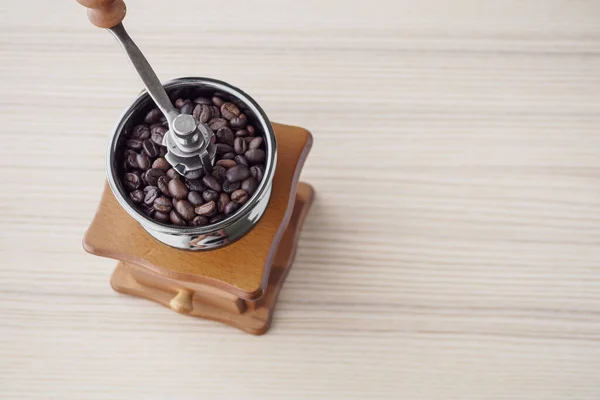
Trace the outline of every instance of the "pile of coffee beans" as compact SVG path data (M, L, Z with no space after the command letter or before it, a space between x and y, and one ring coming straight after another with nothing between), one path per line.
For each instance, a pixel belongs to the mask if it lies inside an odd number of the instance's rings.
M182 226L202 226L216 223L235 213L247 202L257 189L264 175L266 154L263 136L249 123L248 118L237 106L217 94L190 99L177 99L174 104L182 114L190 114L199 122L207 125L215 132L217 153L212 173L208 175L194 170L185 176L179 175L165 159L166 149L162 144L163 138L168 129L167 121L158 108L150 110L127 135L119 152L123 159L122 184L131 200L141 212L160 223Z

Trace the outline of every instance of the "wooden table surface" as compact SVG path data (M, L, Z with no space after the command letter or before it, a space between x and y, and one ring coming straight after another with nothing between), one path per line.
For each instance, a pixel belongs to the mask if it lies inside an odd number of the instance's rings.
M88 24L83 8L72 1L3 1L0 5L0 116L3 128L0 150L0 398L74 399L267 399L302 398L379 399L599 399L600 395L600 7L599 1L477 1L241 1L213 2L185 0L157 1L128 0L126 25L163 80L181 76L212 76L232 83L252 94L274 121L303 126L312 131L316 141L302 177L315 186L318 196L304 229L296 262L283 290L271 332L258 338L216 323L183 317L152 303L114 293L107 284L115 262L83 253L80 240L94 213L104 182L104 152L110 130L141 85L112 36Z

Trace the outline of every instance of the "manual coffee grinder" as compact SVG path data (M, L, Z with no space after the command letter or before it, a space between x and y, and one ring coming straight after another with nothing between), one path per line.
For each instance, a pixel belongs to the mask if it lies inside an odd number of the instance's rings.
M121 116L110 138L106 161L107 181L97 212L83 240L84 249L90 253L119 260L110 282L115 291L152 300L182 314L219 321L253 334L264 334L269 328L278 294L292 265L302 224L313 200L314 190L310 185L298 181L300 172L312 145L312 135L303 128L271 123L262 109L250 96L230 84L209 78L180 78L162 84L139 49L128 35L122 23L126 10L123 0L76 0L87 8L88 18L95 26L108 29L120 42L146 89ZM262 136L265 156L264 173L251 197L234 213L218 221L200 226L179 226L159 222L139 210L126 192L120 179L123 162L118 150L140 116L158 106L167 129L162 144L166 149L165 159L178 174L210 174L215 166L215 133L210 126L176 107L173 102L179 97L192 98L218 92L220 98L235 105L256 128L256 136Z

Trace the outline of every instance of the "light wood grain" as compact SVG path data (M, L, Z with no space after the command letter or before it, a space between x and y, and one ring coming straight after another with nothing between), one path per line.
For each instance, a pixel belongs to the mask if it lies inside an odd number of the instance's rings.
M492 399L596 399L600 398L600 6L597 1L538 0L374 1L155 1L128 0L127 27L163 79L196 75L221 78L249 92L275 121L309 128L316 140L301 178L315 186L317 197L306 222L294 267L281 294L272 330L260 339L214 323L184 317L149 302L115 294L107 284L115 263L83 253L80 240L94 213L104 182L104 152L111 127L142 86L112 36L90 25L81 6L74 1L7 1L0 3L0 116L3 128L0 150L0 287L0 397L82 399L180 398L275 399L289 398Z

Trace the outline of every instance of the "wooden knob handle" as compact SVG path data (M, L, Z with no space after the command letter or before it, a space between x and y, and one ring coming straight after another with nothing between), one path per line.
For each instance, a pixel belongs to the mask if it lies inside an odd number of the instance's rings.
M77 0L78 3L88 8L87 12L88 18L93 25L102 28L111 28L122 22L126 14L126 6L123 0Z
M192 310L193 306L192 301L192 297L193 293L186 289L180 289L175 297L172 298L169 304L171 309L176 312L184 314L188 314Z

